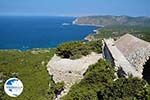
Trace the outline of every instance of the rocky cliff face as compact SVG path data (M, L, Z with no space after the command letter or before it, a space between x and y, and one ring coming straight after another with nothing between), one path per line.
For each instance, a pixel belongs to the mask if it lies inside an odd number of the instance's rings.
M137 25L144 26L150 26L150 17L137 17L121 16L88 16L86 17L80 17L76 19L73 23L75 24L84 25L88 25L103 26L107 26L118 25L122 25L135 26L139 26Z

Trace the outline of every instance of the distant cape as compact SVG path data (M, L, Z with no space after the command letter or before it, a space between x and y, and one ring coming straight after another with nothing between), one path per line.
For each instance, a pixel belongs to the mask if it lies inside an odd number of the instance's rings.
M150 26L150 17L138 17L122 16L115 16L107 15L105 16L91 16L79 17L73 21L73 24L84 25L100 26L104 26L102 27L107 26L119 25L134 26Z

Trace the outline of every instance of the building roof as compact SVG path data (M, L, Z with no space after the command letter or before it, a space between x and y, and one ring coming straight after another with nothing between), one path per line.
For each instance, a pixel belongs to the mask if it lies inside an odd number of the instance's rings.
M150 49L150 43L140 39L129 34L127 34L123 36L115 42L116 47L124 54L124 56L128 57L131 53L138 51L136 50L141 50L145 48L145 49L148 48Z
M133 77L137 77L142 78L142 74L136 70L136 68L132 66L132 65L126 58L123 54L114 44L114 40L112 39L104 39L105 45L107 45L107 50L109 50L109 54L110 52L113 59L113 63L115 64L115 69L118 70L121 68L123 71L123 73L120 73L121 75L126 76L132 75Z
M115 40L115 45L122 53L126 58L136 69L137 70L142 73L143 69L143 64L144 66L148 59L149 60L150 58L150 43L140 39L129 34L126 34L116 41Z

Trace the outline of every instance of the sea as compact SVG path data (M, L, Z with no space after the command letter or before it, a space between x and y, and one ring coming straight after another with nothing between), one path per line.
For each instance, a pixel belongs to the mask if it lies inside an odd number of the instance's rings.
M61 44L65 42L72 41L76 41L83 40L88 34L93 33L93 29L94 30L98 27L92 26L87 26L75 25L71 23L77 18L73 17L60 17L40 16L0 16L0 50L7 49L13 49L26 50L36 48L54 48Z

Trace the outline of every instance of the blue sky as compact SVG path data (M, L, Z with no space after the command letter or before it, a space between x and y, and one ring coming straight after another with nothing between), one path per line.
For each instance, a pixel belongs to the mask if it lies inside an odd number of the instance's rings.
M78 16L97 15L120 15L139 16L150 16L150 0L0 0L0 15L40 15L59 16Z

